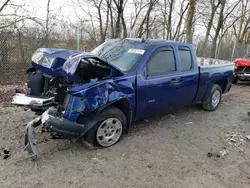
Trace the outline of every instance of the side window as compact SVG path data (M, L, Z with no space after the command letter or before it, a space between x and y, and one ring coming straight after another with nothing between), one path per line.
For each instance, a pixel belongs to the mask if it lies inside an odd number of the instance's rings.
M190 48L179 48L178 52L179 50L179 53L181 66L181 70L182 72L191 70L192 68L192 60L191 53L189 49Z
M172 48L168 47L169 48L162 48L158 50L154 53L150 59L147 64L147 75L148 77L153 76L162 75L174 72L176 71L176 67L175 62L174 52Z

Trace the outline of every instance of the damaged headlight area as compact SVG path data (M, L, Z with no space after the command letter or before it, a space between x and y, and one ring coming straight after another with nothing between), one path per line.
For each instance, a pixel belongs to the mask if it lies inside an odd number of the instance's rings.
M46 56L45 55L43 52L38 50L38 51L35 52L32 57L32 62L36 63L45 67L50 68L52 64L55 59L54 57L50 57Z

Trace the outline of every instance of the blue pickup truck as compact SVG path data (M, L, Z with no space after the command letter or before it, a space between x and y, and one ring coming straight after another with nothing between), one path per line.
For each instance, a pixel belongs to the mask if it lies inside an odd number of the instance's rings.
M205 110L214 111L220 106L222 95L230 90L231 86L234 63L227 63L217 64L212 61L207 65L198 66L195 52L192 45L186 43L156 40L126 39L113 39L105 42L89 53L76 51L52 49L37 49L32 58L32 68L27 69L29 93L25 94L17 93L13 99L12 104L28 106L35 111L42 111L40 116L28 123L26 130L25 143L27 151L35 157L36 153L32 135L33 129L40 126L49 132L54 132L75 140L82 138L88 143L95 146L108 147L118 142L123 134L130 128L132 122L151 116L164 114L171 110L195 103L200 103Z

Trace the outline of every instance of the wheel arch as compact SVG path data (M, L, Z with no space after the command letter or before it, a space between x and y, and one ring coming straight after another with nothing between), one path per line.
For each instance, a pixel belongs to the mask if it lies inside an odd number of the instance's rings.
M222 94L226 92L226 89L228 84L228 80L226 79L221 79L223 80L219 80L214 83L215 84L220 86L222 90Z
M131 109L129 99L125 98L121 98L121 99L114 101L103 106L97 109L96 110L96 114L98 114L107 108L107 107L114 106L121 110L125 115L127 119L127 123L126 128L129 129L132 121L133 115L133 111Z

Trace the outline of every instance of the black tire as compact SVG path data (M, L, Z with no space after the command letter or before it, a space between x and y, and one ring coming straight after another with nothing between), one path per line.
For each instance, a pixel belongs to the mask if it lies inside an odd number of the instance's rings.
M237 84L238 80L238 78L234 77L233 76L232 83L233 84Z
M102 147L104 148L109 147L117 143L121 138L123 134L127 127L127 119L124 113L118 108L114 106L109 106L101 112L100 113L97 117L98 118L98 122L83 136L83 139L90 144L95 147L97 146ZM122 131L121 135L117 141L111 145L107 146L103 146L98 143L97 138L97 131L102 122L110 118L117 118L122 124Z
M215 86L214 84L207 98L203 101L202 102L202 106L204 110L211 111L215 111L219 106L221 102L222 94L222 90L220 86L215 84ZM217 105L215 106L213 106L212 101L213 94L217 91L219 91L220 95L219 101Z

